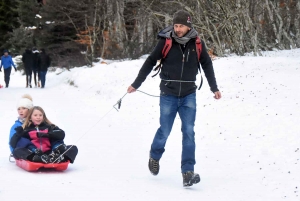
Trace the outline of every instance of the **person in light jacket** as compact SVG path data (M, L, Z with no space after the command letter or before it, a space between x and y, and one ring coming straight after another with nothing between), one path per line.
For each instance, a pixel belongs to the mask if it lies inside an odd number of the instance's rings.
M13 66L15 70L16 71L17 71L16 67L13 61L11 56L8 54L8 50L4 50L4 54L1 58L0 72L2 72L2 66L4 70L4 78L6 86L6 88L8 88L10 80L11 68Z

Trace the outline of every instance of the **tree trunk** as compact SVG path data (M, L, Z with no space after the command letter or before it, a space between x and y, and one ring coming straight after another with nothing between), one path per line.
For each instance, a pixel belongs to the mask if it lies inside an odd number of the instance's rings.
M299 49L300 47L300 0L297 0L296 5L296 16L294 20L294 24L296 32L296 37L295 35L296 40L296 44Z

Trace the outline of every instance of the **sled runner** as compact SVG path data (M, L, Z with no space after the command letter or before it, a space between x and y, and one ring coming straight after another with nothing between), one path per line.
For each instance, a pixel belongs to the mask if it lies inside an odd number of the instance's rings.
M42 163L33 162L26 160L20 159L16 159L15 161L17 166L18 166L23 169L30 172L37 171L41 168L52 169L56 170L57 171L63 171L67 169L70 162L70 161L58 163L50 163L46 164Z

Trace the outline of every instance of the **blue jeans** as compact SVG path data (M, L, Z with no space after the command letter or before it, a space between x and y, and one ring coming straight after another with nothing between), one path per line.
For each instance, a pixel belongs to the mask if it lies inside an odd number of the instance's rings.
M40 77L41 83L41 87L44 88L45 84L47 71L40 71Z
M161 158L165 150L165 145L172 128L177 111L179 115L182 123L181 129L182 133L182 148L181 165L181 169L182 173L189 171L194 171L195 159L195 136L194 127L196 112L196 93L192 93L184 97L179 97L168 95L162 95L160 98L160 127L157 131L154 138L151 146L150 155L153 159L158 160Z
M4 78L6 86L7 87L8 87L10 80L10 76L12 68L10 67L5 69L4 70Z

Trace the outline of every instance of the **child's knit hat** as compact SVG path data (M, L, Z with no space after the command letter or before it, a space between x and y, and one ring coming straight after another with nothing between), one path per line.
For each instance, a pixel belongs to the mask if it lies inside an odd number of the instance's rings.
M30 95L26 94L25 95L24 94L20 100L19 100L17 104L17 108L23 107L29 109L31 109L33 106L32 97Z

